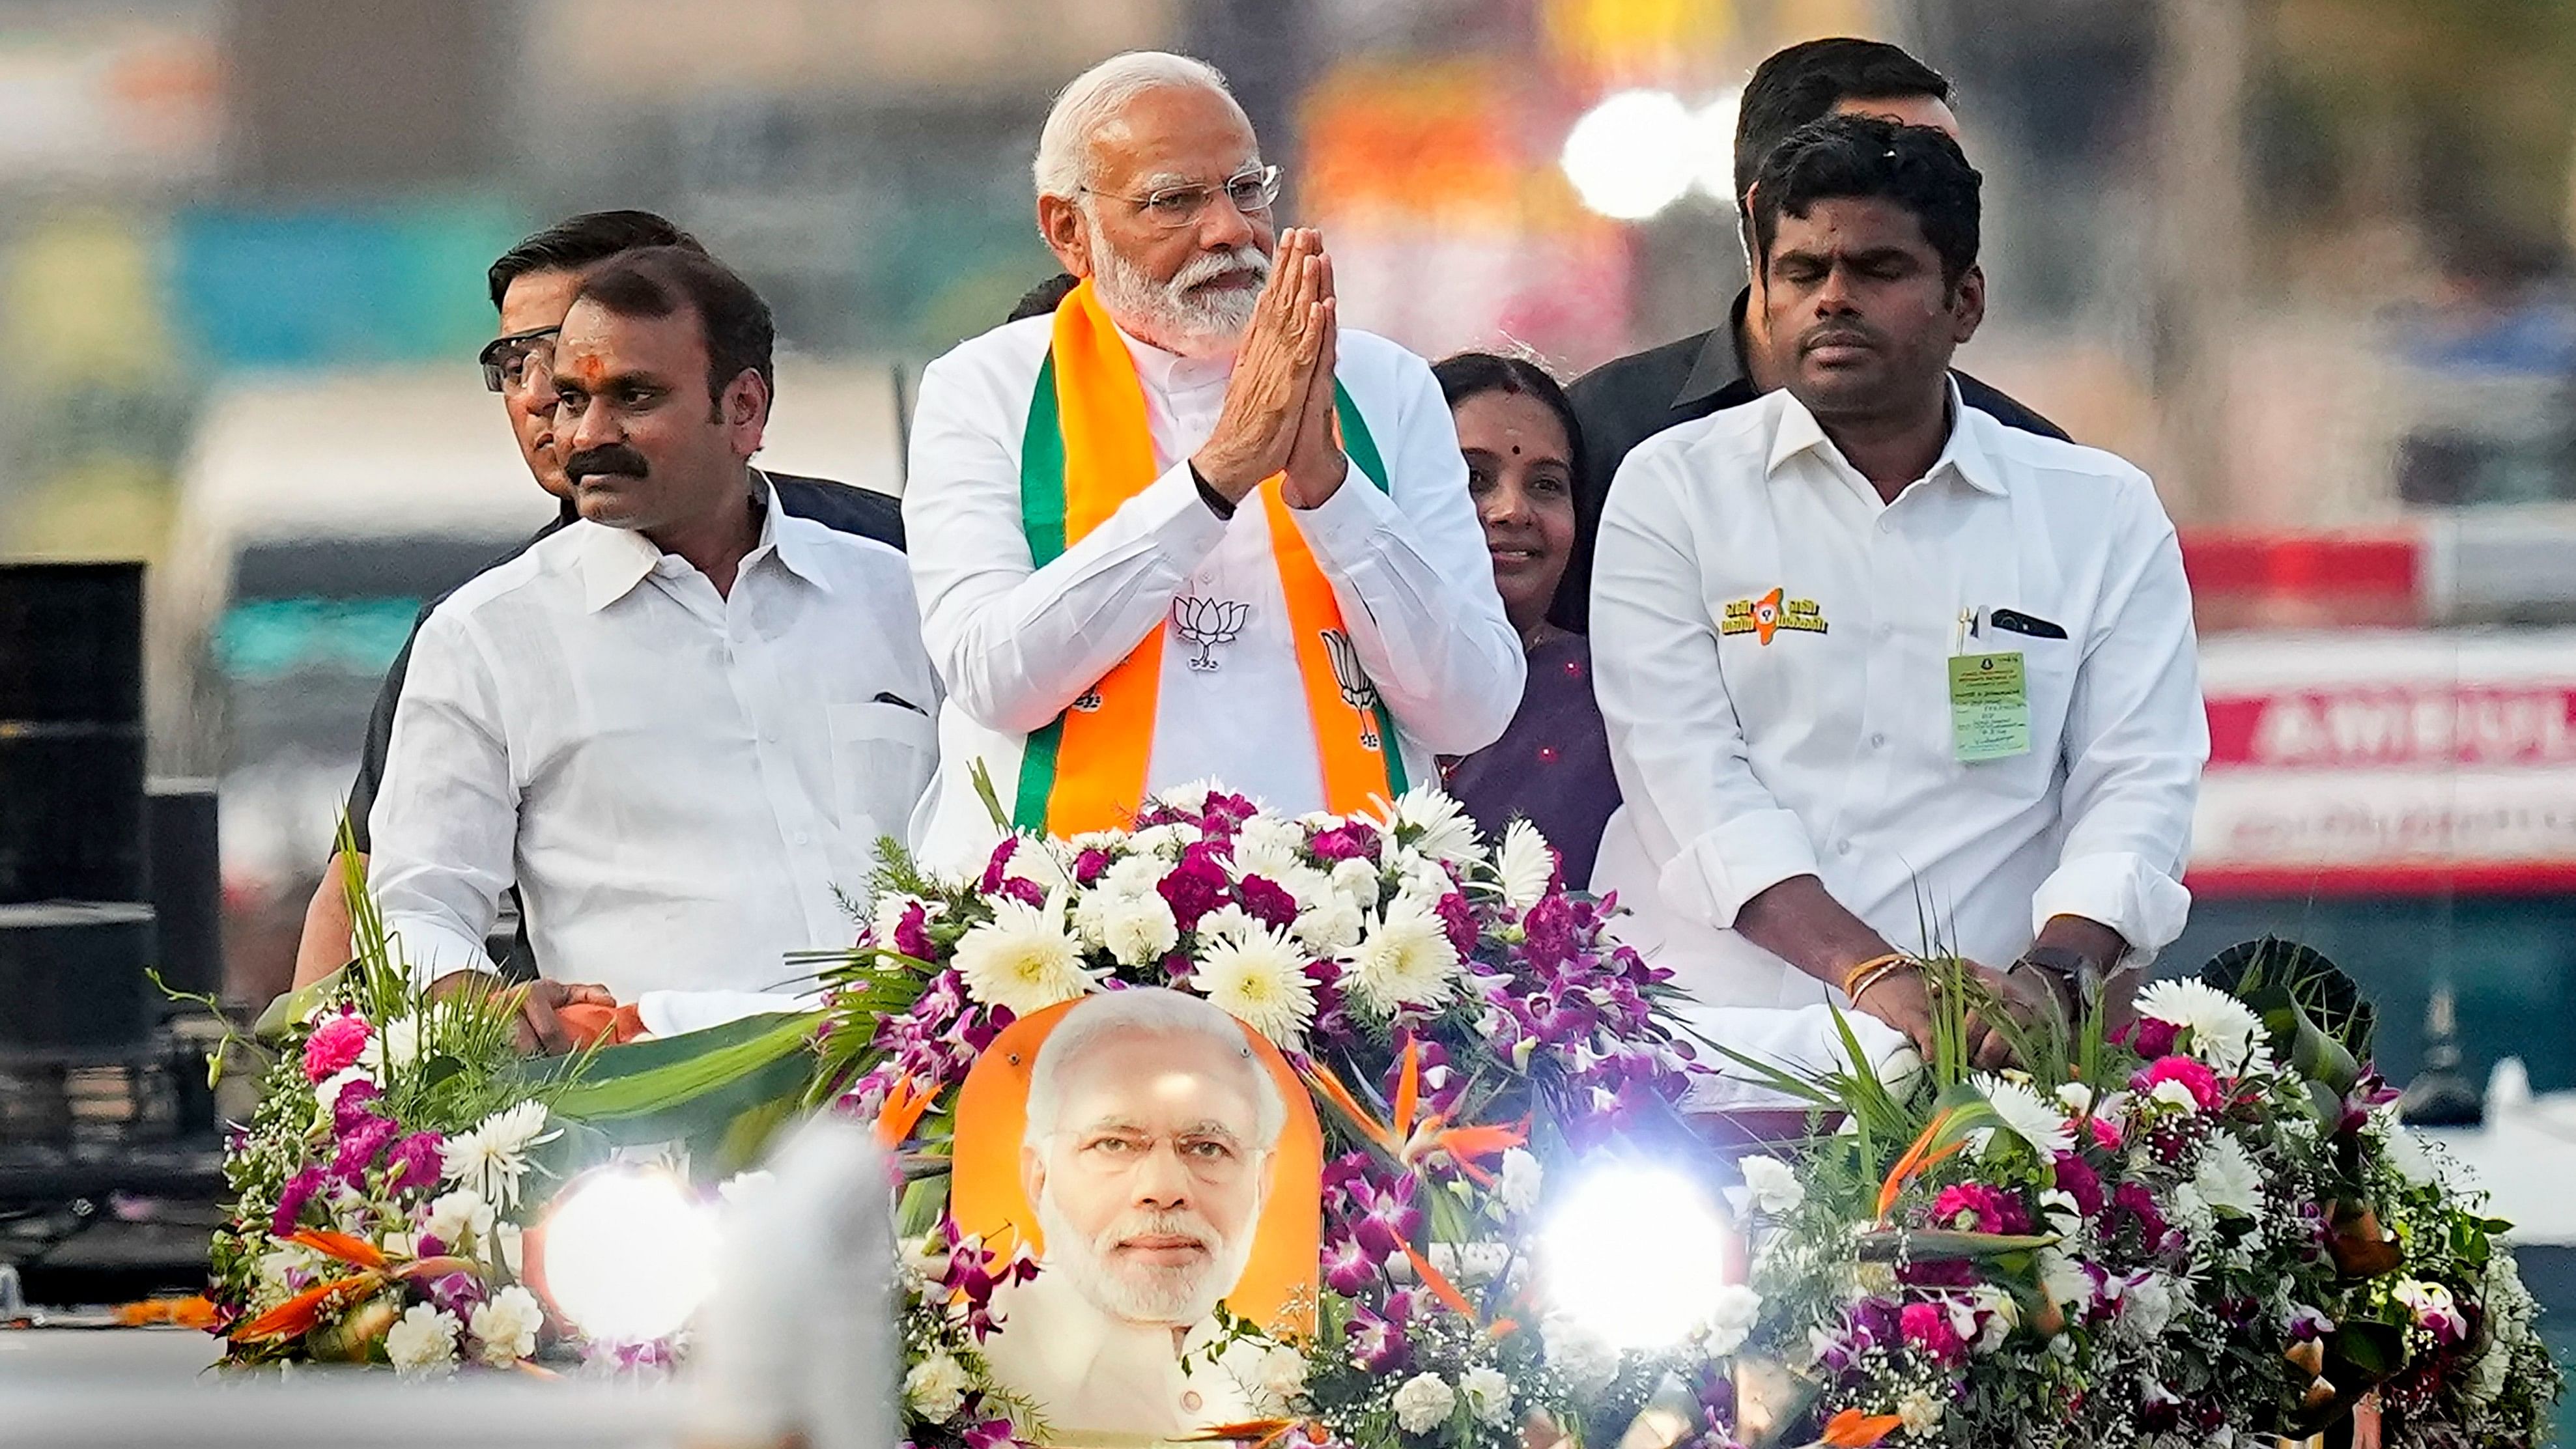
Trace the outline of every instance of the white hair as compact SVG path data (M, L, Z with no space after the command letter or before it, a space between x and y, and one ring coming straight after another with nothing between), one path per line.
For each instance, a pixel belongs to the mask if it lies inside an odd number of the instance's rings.
M1234 102L1224 74L1204 61L1166 51L1130 51L1108 58L1075 78L1057 95L1044 124L1031 170L1037 195L1075 198L1087 180L1090 142L1129 101L1149 91L1170 87L1204 87Z
M1031 1066L1024 1144L1035 1148L1059 1129L1062 1101L1060 1079L1072 1061L1107 1037L1123 1033L1164 1036L1195 1035L1223 1045L1232 1059L1239 1059L1252 1079L1255 1114L1253 1149L1265 1151L1275 1146L1286 1124L1286 1103L1269 1069L1254 1053L1235 1018L1206 999L1167 988L1134 988L1095 995L1069 1011L1047 1036Z

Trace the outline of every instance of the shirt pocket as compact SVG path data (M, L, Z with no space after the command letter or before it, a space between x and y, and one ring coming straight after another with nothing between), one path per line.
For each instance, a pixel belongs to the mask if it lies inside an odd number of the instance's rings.
M937 729L932 717L906 705L883 702L827 705L836 806L842 830L864 835L852 843L871 853L879 835L903 836L912 810L928 783L937 759Z
M2037 802L2055 788L2063 773L2060 761L2080 658L2076 643L2063 639L2017 638L2007 635L1998 642L1996 652L2018 652L2022 655L2029 716L2029 751L2011 757L1957 765L1971 785L2024 803Z

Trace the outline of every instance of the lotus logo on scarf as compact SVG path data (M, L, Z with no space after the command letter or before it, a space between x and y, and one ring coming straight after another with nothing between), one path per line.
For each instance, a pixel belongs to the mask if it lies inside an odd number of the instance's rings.
M1322 632L1342 700L1363 717L1361 744L1372 750L1380 750L1382 742L1375 726L1375 710L1379 697L1366 674L1353 643L1345 631L1332 630Z

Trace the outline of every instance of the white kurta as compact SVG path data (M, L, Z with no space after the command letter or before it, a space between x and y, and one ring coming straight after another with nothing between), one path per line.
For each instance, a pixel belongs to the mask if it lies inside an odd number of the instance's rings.
M1200 496L1185 463L1215 429L1232 360L1181 358L1123 336L1142 382L1160 477L1044 568L1034 568L1022 521L1020 463L1029 403L1053 333L1051 317L1009 324L958 346L924 371L903 508L926 645L950 691L939 726L943 766L915 824L915 845L935 865L976 863L997 836L969 781L979 759L1009 808L1027 735L1049 723L1156 628L1166 630L1157 722L1147 775L1149 791L1210 777L1292 814L1324 808L1322 776L1265 512L1254 499L1221 521ZM1472 752L1500 735L1522 696L1523 651L1502 610L1448 409L1425 362L1382 338L1343 329L1338 370L1385 462L1392 491L1383 493L1356 467L1327 503L1295 515L1370 679L1394 715L1409 782L1436 780L1436 755ZM1240 629L1223 641L1175 622L1176 601L1240 605ZM1184 621L1226 616L1182 602Z
M1142 1324L1109 1316L1084 1297L1064 1275L1041 1272L1036 1279L998 1290L994 1303L1003 1328L983 1345L996 1381L1035 1403L1059 1442L1078 1443L1087 1435L1145 1435L1169 1441L1218 1425L1243 1423L1256 1417L1252 1390L1207 1351L1216 1334L1214 1319L1203 1320L1177 1343L1170 1326ZM1184 1347L1192 1357L1187 1371L1180 1365Z
M1597 688L1627 806L1606 835L1594 881L1639 911L1636 932L1704 1003L1789 1007L1827 1000L1828 988L1731 930L1743 904L1783 879L1815 873L1836 899L1901 949L1947 949L1996 967L2015 959L2048 917L2071 913L2112 927L2146 960L2180 934L2190 899L2180 882L2206 737L2189 598L2174 531L2144 474L2111 454L2014 430L1953 400L1951 439L1930 472L1886 504L1786 391L1653 437L1623 465L1601 528L1592 615ZM1953 742L1947 661L1963 651L2021 653L2028 683L2029 752L1962 764ZM1806 627L1725 628L1726 607L1777 591ZM2062 639L1996 630L1992 611L2012 610L2059 627ZM1989 622L1965 636L1962 613Z
M503 887L518 883L539 968L554 979L603 984L662 1034L781 1004L758 996L791 980L786 952L848 945L857 930L841 897L863 895L879 838L902 834L932 768L938 684L920 645L908 571L896 549L783 514L772 495L757 545L725 597L696 569L633 532L577 521L467 583L432 612L417 636L372 817L371 887L414 970L493 969L482 947Z

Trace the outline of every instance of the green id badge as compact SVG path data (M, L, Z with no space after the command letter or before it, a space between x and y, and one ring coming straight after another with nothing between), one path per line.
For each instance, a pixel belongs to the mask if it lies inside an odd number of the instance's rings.
M2029 702L2023 655L2018 652L1953 656L1947 661L1955 757L1963 763L1976 763L2026 754L2030 749Z

